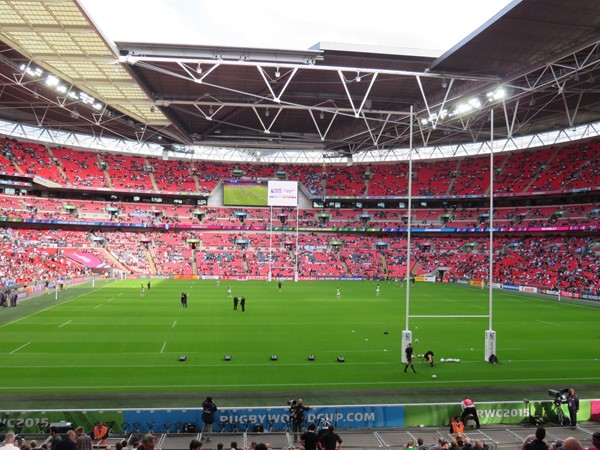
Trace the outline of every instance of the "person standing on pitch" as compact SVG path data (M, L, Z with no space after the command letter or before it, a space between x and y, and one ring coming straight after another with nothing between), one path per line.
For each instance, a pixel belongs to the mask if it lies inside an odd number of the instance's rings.
M376 286L376 297L379 297L380 295L380 286L378 283Z
M466 424L466 419L470 416L472 416L478 430L480 428L480 424L477 412L474 401L471 399L466 397L462 400L461 405L462 408L461 421Z
M246 300L244 296L243 295L240 299L240 305L243 313L245 310L245 308Z
M336 290L336 298L337 300L341 300L341 292L339 287L337 287Z
M233 310L237 310L238 308L238 304L239 300L237 296L234 296L233 299Z
M405 365L404 372L407 373L407 370L409 366L411 367L414 373L416 373L413 362L414 351L412 345L412 343L408 343L408 344L405 350L406 363Z
M569 410L570 424L571 426L576 427L577 425L577 415L579 408L579 398L574 389L570 388L568 392L567 400L568 412Z

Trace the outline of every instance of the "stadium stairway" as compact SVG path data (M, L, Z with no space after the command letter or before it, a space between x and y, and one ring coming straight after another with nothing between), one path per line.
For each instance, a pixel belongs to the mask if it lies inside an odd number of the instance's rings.
M154 260L150 251L151 250L145 250L145 252L144 252L149 263L151 268L151 273L152 275L156 275L157 273L157 269L156 264Z
M192 251L191 259L193 272L194 275L198 275L198 269L196 256L197 250L196 248L193 248Z
M550 156L547 160L543 167L539 170L531 180L525 187L522 192L530 192L529 189L536 184L536 183L542 174L547 170L548 170L551 164L552 160L554 160L557 155L559 151L559 148L556 148L555 150Z
M103 248L101 249L100 250L102 255L101 259L102 259L107 262L112 266L117 269L124 272L129 272L129 270L125 265L120 262L116 256L111 253L108 249L104 248Z
M51 148L47 148L47 150L50 156L50 158L52 162L56 167L60 175L66 184L71 184L71 183L60 162L60 159L55 156Z

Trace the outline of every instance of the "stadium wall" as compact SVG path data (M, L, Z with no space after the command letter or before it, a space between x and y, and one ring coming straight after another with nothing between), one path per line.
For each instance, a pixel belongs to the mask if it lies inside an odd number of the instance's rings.
M38 433L52 424L64 422L90 429L100 420L110 425L113 434L121 434L136 431L142 433L149 431L149 424L153 424L153 432L174 431L166 428L171 425L193 423L200 429L202 412L202 408L188 408L186 409L131 409L87 410L5 411L1 412L0 421L6 425L7 429L16 429L23 433ZM307 422L318 422L328 420L340 429L386 428L391 427L444 426L448 425L450 417L460 414L461 409L459 403L444 403L440 404L424 404L312 406L306 415ZM259 407L255 408L235 407L219 409L213 431L220 432L224 427L228 431L233 431L234 426L242 431L257 424L263 426L265 430L285 431L289 421L289 409L285 407ZM478 414L482 425L499 424L533 424L531 417L543 417L546 422L552 422L554 405L552 400L534 400L527 405L523 402L498 402L477 404ZM579 421L600 421L600 399L581 400L578 416ZM567 416L566 405L561 405ZM141 425L134 429L136 423Z

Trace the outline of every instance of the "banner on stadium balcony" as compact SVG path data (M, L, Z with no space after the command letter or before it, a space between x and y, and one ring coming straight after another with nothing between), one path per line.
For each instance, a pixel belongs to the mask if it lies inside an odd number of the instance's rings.
M600 295L598 295L585 291L581 294L581 298L587 300L600 301Z
M336 407L325 406L311 407L305 414L306 423L319 423L323 420L328 420L337 428L399 427L404 426L404 405L357 405ZM233 431L234 427L241 431L252 428L256 425L261 425L265 431L284 431L289 425L290 415L288 407L263 408L252 408L220 409L217 413L213 431ZM161 410L136 410L126 411L124 415L124 421L131 423L139 422L144 423L152 422L158 424L170 422L193 423L201 425L202 409L176 410Z
M110 268L110 265L93 255L88 253L76 252L72 252L65 254L65 256L86 267L91 268Z
M485 282L480 280L471 280L469 284L472 286L483 287L485 286Z

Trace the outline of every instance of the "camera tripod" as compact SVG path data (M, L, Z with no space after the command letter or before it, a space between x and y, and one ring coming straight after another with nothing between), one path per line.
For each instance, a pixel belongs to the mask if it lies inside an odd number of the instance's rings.
M554 414L556 417L556 421L560 426L564 426L569 425L570 421L570 420L565 414L562 408L562 402L559 400L555 400L553 403L553 409Z

